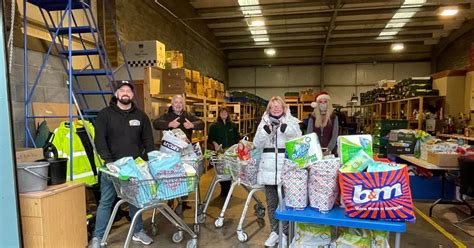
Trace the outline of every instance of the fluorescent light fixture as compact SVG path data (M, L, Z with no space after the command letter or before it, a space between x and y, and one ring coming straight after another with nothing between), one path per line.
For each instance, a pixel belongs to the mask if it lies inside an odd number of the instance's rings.
M239 5L242 6L254 5L258 5L259 4L259 0L238 0Z
M253 40L256 42L268 42L269 40L269 38L267 37L253 37Z
M381 36L393 36L397 34L399 32L397 31L383 31L378 35Z
M263 19L251 19L249 23L249 26L254 27L258 27L265 26L265 23Z
M395 36L379 36L374 39L378 40L390 40L395 38Z
M394 22L390 22L386 24L385 28L401 28L405 26L406 24L406 22L402 22L398 23Z
M272 48L267 48L269 49L264 49L265 54L267 54L269 56L274 56L276 54L276 50Z
M391 18L394 19L401 19L410 18L414 16L416 12L404 12L398 13L398 12Z
M392 51L400 51L404 49L404 44L402 43L394 43L396 44L392 44L391 47Z
M441 9L440 7L440 14L438 15L442 16L447 17L456 15L459 11L459 9L455 6L453 7L449 7L443 8Z
M251 34L254 35L265 35L267 34L267 30L265 29L261 29L263 30L250 30Z
M405 0L403 4L404 5L420 4L426 3L426 0Z

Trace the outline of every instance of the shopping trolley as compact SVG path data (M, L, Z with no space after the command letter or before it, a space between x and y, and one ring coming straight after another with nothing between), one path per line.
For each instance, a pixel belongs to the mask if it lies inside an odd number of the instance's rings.
M216 186L219 182L228 181L232 181L231 173L229 168L225 166L225 161L224 157L212 156L209 158L209 162L214 168L215 174L207 191L202 206L203 206L198 219L200 224L205 223L206 219L206 213L212 196L216 188Z
M203 159L204 158L200 157L193 160L189 160L183 159L182 162L192 166L196 172L194 187L189 189L188 193L195 192L194 196L194 200L190 200L188 199L184 200L179 197L178 200L178 204L174 211L177 215L181 215L183 212L183 205L180 203L187 202L195 202L194 213L194 220L193 229L196 234L199 234L200 230L198 219L199 215L203 209L200 199L200 178L204 170ZM173 234L172 241L176 243L180 243L183 238L183 232L180 230ZM152 228L152 234L155 235L157 234L157 227L155 217L156 209L154 209L151 222Z
M172 199L187 194L188 191L195 188L197 183L197 176L192 176L174 177L146 180L138 180L135 178L123 178L101 167L102 174L104 172L113 183L114 187L120 200L115 206L111 215L105 232L100 244L104 248L107 244L107 239L111 229L116 213L121 205L126 202L133 205L139 209L132 220L124 246L129 247L135 225L142 212L151 209L155 209L161 212L178 230L173 236L173 242L182 241L182 232L185 231L193 238L187 242L187 248L193 248L197 247L197 235L184 222L163 200ZM177 237L181 237L178 241Z
M236 232L237 232L237 237L240 242L247 242L248 236L242 228L244 219L245 219L249 204L253 197L256 202L254 208L257 218L263 219L265 215L265 208L259 199L255 195L256 192L264 190L264 186L257 184L256 179L258 170L256 159L251 159L247 161L242 161L235 157L226 156L225 161L226 165L231 171L232 182L229 193L219 216L215 222L215 227L219 228L223 226L225 212L232 196L233 190L237 185L241 185L244 189L248 191L248 195L244 207ZM250 170L252 168L255 170Z

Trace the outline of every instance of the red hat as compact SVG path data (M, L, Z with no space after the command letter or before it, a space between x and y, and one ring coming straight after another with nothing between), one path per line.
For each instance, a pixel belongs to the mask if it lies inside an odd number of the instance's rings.
M316 108L318 105L318 101L321 100L326 99L324 100L329 100L331 99L328 93L324 91L320 92L320 93L316 95L316 99L315 99L316 101L311 103L311 107Z
M331 99L328 93L324 91L320 92L316 97L316 101L323 100L323 99L328 100L330 100Z

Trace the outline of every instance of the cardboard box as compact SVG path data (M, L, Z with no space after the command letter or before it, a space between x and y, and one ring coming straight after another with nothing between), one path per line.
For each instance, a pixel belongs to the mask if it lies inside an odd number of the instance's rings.
M192 73L192 82L201 83L202 83L202 80L200 72L198 71L193 70Z
M216 97L216 93L215 89L207 88L206 91L206 96L209 98L214 98Z
M160 94L161 92L161 83L163 74L163 70L161 68L155 67L146 67L145 70L145 83L147 83L149 87L149 94Z
M185 75L185 79L189 81L192 81L192 71L188 69L184 69Z
M128 60L129 66L133 68L138 67L155 66L160 68L165 69L166 59L165 45L157 40L151 40L149 41L134 41L126 43L125 51L125 55Z
M41 148L17 148L15 149L16 153L16 159L17 163L33 162L44 158L43 153L43 149Z
M203 84L196 84L196 94L199 96L204 96L205 94L205 89Z
M300 101L303 102L313 102L317 99L316 98L317 93L311 93L305 92L301 93L300 91Z
M206 87L208 85L211 78L206 76L204 77L203 78L203 83Z
M218 90L222 92L226 91L225 90L225 88L224 83L220 82L218 82Z
M394 142L393 142L389 142L387 145L387 153L390 154L414 154L415 143Z
M182 68L184 65L183 58L183 54L178 51L166 51L166 68L173 69Z
M428 158L427 160L428 162L441 167L457 167L459 166L458 162L459 154L443 153L436 153L428 152Z
M221 91L216 91L216 98L219 99L224 99L225 93Z
M185 93L196 93L194 92L195 90L195 86L194 88L195 83L186 81L185 84Z
M167 78L163 78L163 82L161 86L161 93L164 94L181 94L185 92L186 88L186 81L183 79L177 79Z
M186 69L182 69L169 69L163 70L163 77L162 75L163 81L171 79L176 79L184 81L187 77L186 76Z
M204 85L205 83L204 87L207 89L211 89L213 84L214 79L210 78L209 77L207 83L205 80Z

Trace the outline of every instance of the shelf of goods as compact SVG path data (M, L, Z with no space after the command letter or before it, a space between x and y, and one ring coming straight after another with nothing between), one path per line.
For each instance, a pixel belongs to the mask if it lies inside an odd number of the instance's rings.
M409 124L408 128L420 129L424 129L424 121L423 114L425 109L429 106L439 109L444 108L444 97L440 96L418 96L404 99L361 105L363 121L362 122L366 128L366 131L371 132L374 126L376 120L407 120Z
M387 136L391 130L402 129L407 129L409 124L408 120L375 120L375 126L373 132L373 147L374 153L379 155L379 157L387 157L387 147L388 141Z
M185 98L186 106L186 111L193 113L198 117L204 121L205 125L204 130L198 130L193 132L193 143L200 142L203 148L207 147L207 132L209 125L213 123L216 119L217 114L216 113L219 105L221 105L225 102L222 99L208 98L194 94L186 93L181 95ZM155 119L164 114L168 109L171 103L171 98L176 94L151 94L153 112L150 118ZM159 138L155 138L155 143L159 143L159 140L161 140L161 135Z
M225 105L229 110L232 121L238 126L238 129L241 136L247 136L252 139L263 114L263 108L259 107L256 103L252 102L226 102Z

